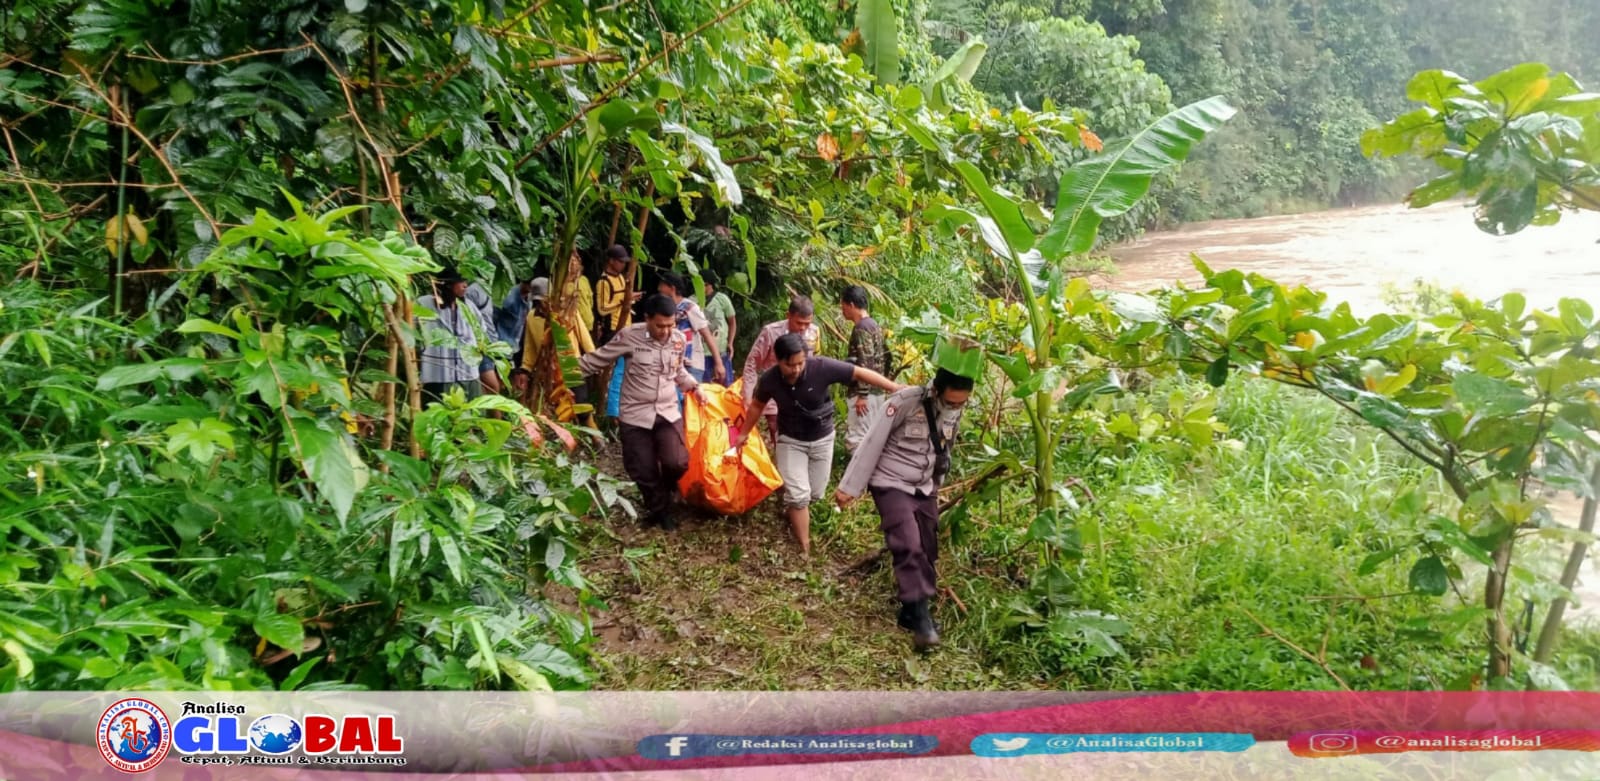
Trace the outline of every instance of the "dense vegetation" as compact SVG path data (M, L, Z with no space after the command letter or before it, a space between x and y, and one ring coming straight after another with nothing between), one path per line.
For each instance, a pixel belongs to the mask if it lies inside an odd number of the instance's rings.
M973 79L1000 106L1021 102L1037 109L1045 99L1083 109L1101 135L1120 135L1162 106L1165 91L1177 106L1215 94L1229 95L1243 115L1229 133L1201 149L1159 201L1165 222L1249 216L1387 201L1418 181L1415 171L1361 156L1358 143L1361 133L1406 106L1403 86L1416 71L1441 68L1480 77L1526 61L1539 61L1590 84L1600 78L1600 41L1591 32L1600 26L1600 6L1581 0L1177 0L930 0L928 15L940 54L966 35L982 32L991 55Z
M728 547L706 534L637 546L628 489L609 476L604 442L503 396L420 404L413 302L445 262L504 294L513 280L549 273L563 307L568 252L635 245L649 270L717 271L738 296L745 339L792 290L832 302L842 279L869 285L909 381L936 362L988 371L946 498L964 653L943 657L962 674L933 680L925 663L891 664L902 684L1187 688L1560 686L1593 683L1593 640L1557 641L1573 579L1548 565L1561 546L1591 537L1555 524L1540 487L1589 491L1600 405L1596 317L1581 300L1533 313L1516 297L1362 320L1314 291L1221 270L1197 289L1111 296L1070 275L1103 236L1121 235L1156 215L1202 216L1248 204L1352 197L1404 184L1362 151L1429 158L1447 171L1423 194L1479 197L1485 227L1508 232L1593 203L1596 112L1573 78L1530 65L1475 82L1427 72L1405 87L1413 61L1330 44L1334 28L1364 48L1390 39L1332 24L1294 35L1310 6L785 0L635 3L316 0L21 0L0 15L1 272L14 281L0 295L0 585L0 688L453 688L726 683L703 678L638 677L603 654L595 621L641 582L697 561L743 590L752 567L792 567L765 537ZM722 628L770 660L812 641L802 613L771 633ZM1326 3L1314 12L1410 32L1404 3ZM864 513L819 517L818 534L860 554L874 544ZM821 571L790 572L809 592L869 609L875 581L842 587ZM1374 69L1359 78L1299 67L1295 46ZM1259 82L1274 73L1327 79L1335 94ZM1383 90L1425 104L1420 109L1362 101ZM1253 41L1252 60L1204 41ZM506 347L484 349L506 375Z

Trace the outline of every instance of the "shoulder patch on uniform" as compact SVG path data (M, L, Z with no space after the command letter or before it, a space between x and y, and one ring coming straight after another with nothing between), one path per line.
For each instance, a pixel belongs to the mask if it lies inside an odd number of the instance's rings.
M885 413L887 417L893 417L896 413L897 408L893 405L887 405L885 408Z

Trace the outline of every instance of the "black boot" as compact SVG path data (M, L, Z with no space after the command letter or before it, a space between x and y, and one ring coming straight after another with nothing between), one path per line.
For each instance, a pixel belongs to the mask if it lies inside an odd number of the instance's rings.
M915 631L914 611L913 606L917 603L902 601L897 617L897 622L898 626L909 631Z
M928 600L921 600L914 604L912 617L914 624L913 644L916 650L924 651L940 644L940 637L937 629L932 619Z

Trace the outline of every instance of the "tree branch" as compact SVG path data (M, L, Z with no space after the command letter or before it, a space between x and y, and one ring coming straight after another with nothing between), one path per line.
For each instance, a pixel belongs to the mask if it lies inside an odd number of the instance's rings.
M361 117L361 113L356 104L349 80L339 69L323 49L306 33L302 31L302 36L327 66L338 82L344 95L351 115L371 149L383 180L388 201L396 211L400 228L414 238L415 232L405 214L398 186L398 176L391 168L383 149L377 142Z
M177 65L214 66L245 59L262 56L277 54L285 54L308 49L307 44L295 47L261 50L254 50L213 60L201 60L173 59L162 56L157 52L152 55L143 55L131 53L126 53L128 58Z
M682 47L708 29L749 6L755 0L743 0L712 19L679 38L648 59L612 85L561 126L544 138L517 162L513 169L519 169L593 111L607 104L620 91L648 69L672 52Z
M1246 608L1240 607L1241 611L1245 613L1264 633L1297 652L1308 660L1318 665L1346 691L1352 691L1351 687L1335 672L1331 668L1324 659L1312 654L1300 646L1271 629Z

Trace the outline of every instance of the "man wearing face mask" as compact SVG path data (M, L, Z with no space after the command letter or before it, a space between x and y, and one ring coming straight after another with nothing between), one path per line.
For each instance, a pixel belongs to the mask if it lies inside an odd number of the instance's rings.
M889 396L851 460L834 496L841 508L850 505L863 493L870 489L881 518L886 545L892 553L900 607L898 625L913 632L913 645L919 652L940 644L938 629L931 617L929 601L937 591L935 563L938 556L938 491L950 466L949 450L954 441L961 415L974 387L973 380L939 368L931 385L906 388Z

